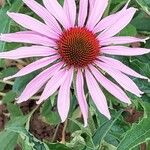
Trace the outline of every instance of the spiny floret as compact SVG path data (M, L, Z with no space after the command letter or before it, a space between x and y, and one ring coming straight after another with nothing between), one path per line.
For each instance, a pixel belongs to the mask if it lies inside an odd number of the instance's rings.
M58 51L61 57L68 67L73 65L73 66L78 68L81 67L85 67L93 62L99 54L100 52L100 47L99 42L96 38L96 37L92 32L87 29L83 27L82 28L76 27L75 28L71 28L63 32L63 34L62 34L57 42L58 46Z

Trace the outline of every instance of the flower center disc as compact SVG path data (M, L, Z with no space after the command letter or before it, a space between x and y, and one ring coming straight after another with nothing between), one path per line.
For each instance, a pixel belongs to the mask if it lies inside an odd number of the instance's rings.
M58 51L62 59L66 64L68 66L80 67L85 67L93 62L99 54L100 52L100 47L99 42L96 38L96 37L92 32L85 28L81 28L77 27L75 28L71 28L63 32L63 34L62 34L57 42L58 46Z

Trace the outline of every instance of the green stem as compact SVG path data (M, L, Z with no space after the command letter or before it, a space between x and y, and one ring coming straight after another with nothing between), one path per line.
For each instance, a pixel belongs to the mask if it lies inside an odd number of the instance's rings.
M58 131L60 125L59 123L56 127L54 134L52 138L52 142L51 140L52 143L55 141Z
M14 83L15 82L8 81L0 80L0 83L4 83L9 85L13 85Z
M64 124L63 130L62 133L62 141L61 141L64 145L66 142L66 138L65 140L66 136L66 130L68 122L68 119L67 119Z

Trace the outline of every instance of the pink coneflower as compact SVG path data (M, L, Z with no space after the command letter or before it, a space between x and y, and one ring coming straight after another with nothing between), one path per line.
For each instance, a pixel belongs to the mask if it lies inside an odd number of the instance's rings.
M57 106L62 122L66 119L69 111L70 103L70 90L73 80L75 80L75 91L80 108L83 115L85 126L87 125L88 113L88 106L84 90L84 86L87 85L89 93L99 111L109 119L111 118L108 107L105 95L102 91L100 86L103 86L105 89L122 102L129 104L132 103L124 90L128 91L140 97L142 93L136 85L127 75L128 75L143 79L147 79L147 78L134 71L119 61L111 57L112 55L131 56L142 55L150 52L150 49L138 48L131 48L122 45L124 44L136 42L145 42L146 39L141 39L127 36L123 37L114 36L117 34L131 21L136 11L134 7L127 8L127 4L123 9L116 13L102 19L103 14L108 4L108 0L80 0L79 12L77 12L75 0L65 0L63 8L56 0L43 0L44 7L33 0L23 0L26 5L34 11L37 15L43 19L43 23L38 20L24 14L7 12L8 16L16 22L28 30L20 32L1 35L1 41L12 42L17 42L35 44L32 46L23 47L7 52L0 53L0 58L13 59L18 59L30 57L41 57L40 59L28 65L12 76L5 78L5 80L26 75L34 71L42 68L48 66L48 67L28 83L21 95L17 99L19 103L26 101L32 97L36 93L45 85L44 89L37 104L39 104L44 101L58 90L58 95ZM113 77L116 83L114 83L105 77L106 73Z

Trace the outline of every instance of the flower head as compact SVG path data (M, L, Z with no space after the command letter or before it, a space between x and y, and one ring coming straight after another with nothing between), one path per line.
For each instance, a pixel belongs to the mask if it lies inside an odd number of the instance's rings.
M0 41L28 43L33 44L32 46L21 47L12 51L0 53L0 58L13 59L18 59L32 57L39 57L39 59L23 68L19 72L12 76L5 78L5 80L11 79L17 77L23 76L44 67L48 67L29 82L20 96L17 100L20 103L28 100L44 86L44 89L37 104L39 104L44 101L58 90L58 95L57 106L62 122L66 119L69 111L70 103L70 90L73 80L73 76L75 79L76 91L75 91L80 108L83 115L85 126L87 125L88 113L88 106L84 89L86 84L92 99L99 111L109 119L110 119L110 114L108 108L106 97L101 89L100 85L104 87L109 92L119 100L125 103L129 104L131 103L129 98L126 94L124 90L128 91L140 97L142 93L136 85L127 75L128 75L143 79L148 79L141 75L119 61L111 57L112 55L131 56L142 55L150 52L150 49L138 48L131 48L122 45L124 44L136 42L145 42L146 39L141 39L133 37L125 36L120 37L116 35L125 27L126 27L133 17L136 11L136 9L132 7L128 8L128 3L118 12L107 17L102 18L104 12L108 4L108 0L80 0L79 9L78 13L76 7L75 0L64 0L63 8L56 0L43 0L44 6L41 5L33 0L23 0L26 5L35 12L38 16L42 18L44 22L41 22L25 14L8 12L8 16L28 30L19 32L7 34L2 34L0 37ZM118 84L114 83L105 76L104 72L110 75Z

